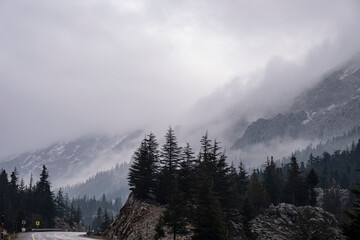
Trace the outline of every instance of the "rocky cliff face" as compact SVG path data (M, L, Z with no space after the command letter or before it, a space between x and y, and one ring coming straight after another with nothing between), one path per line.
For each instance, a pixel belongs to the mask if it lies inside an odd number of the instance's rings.
M296 207L293 205L282 203L276 206L272 206L263 213L251 221L251 229L257 240L267 239L268 240L272 239L277 240L289 240L287 239L300 240L309 239L330 240L345 239L340 229L339 229L337 221L333 215L320 208L307 206L300 207Z
M134 198L131 193L126 203L121 210L118 216L108 229L105 234L105 238L108 239L120 240L125 239L129 240L148 239L154 239L155 233L155 228L159 218L163 212L164 208L160 206L154 204L141 201Z
M269 119L259 119L248 126L243 135L233 144L233 149L238 149L258 143L265 143L275 139L293 138L296 139L300 138L307 139L325 139L331 137L340 135L356 126L360 125L360 60L347 65L343 68L330 74L312 88L300 95L288 111L277 115Z
M127 201L121 210L115 221L114 221L106 231L104 235L105 239L118 240L131 240L150 239L154 239L156 233L155 229L159 219L165 209L165 206L160 206L154 203L141 201L134 198L131 192ZM176 239L181 240L190 240L192 235L192 231L188 231L190 232L186 235L177 236ZM173 235L165 231L165 236L158 239L160 240L173 240Z

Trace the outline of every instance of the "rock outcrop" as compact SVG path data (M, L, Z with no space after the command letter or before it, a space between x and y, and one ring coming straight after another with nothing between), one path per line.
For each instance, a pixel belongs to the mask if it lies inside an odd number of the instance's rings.
M297 240L316 239L323 240L336 240L345 239L341 231L338 226L338 223L335 217L331 214L318 207L313 207L307 206L299 207L289 204L282 203L276 206L271 206L262 214L251 221L251 230L254 234L257 240L264 240L262 239L271 240L271 239L278 240L286 240L290 239Z
M137 200L131 193L129 198L121 210L116 220L110 226L105 233L105 238L108 239L120 240L125 239L129 240L148 239L154 239L155 233L155 228L159 218L164 211L164 207L151 203Z
M139 200L135 198L131 192L127 201L123 207L120 211L120 213L115 220L106 231L104 235L105 239L114 240L127 240L154 239L156 233L155 229L158 223L158 220L166 208L157 204L153 202L148 202ZM188 226L188 234L184 235L177 235L176 239L181 240L190 240L193 233L190 229L192 227ZM165 235L158 240L173 240L173 236L168 230L165 226Z

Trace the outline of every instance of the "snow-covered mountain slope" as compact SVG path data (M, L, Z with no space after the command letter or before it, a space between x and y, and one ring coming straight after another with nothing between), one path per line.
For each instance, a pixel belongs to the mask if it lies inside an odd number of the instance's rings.
M134 151L138 146L142 136L142 131L138 130L121 136L107 137L83 137L73 141L57 143L51 145L43 149L26 153L4 160L0 162L0 167L10 172L16 167L21 178L22 176L27 183L32 172L35 181L38 180L41 168L45 164L49 171L50 179L54 187L58 187L66 185L72 185L84 181L96 173L102 170L107 170L112 168L117 164L125 162L129 162Z
M298 97L294 103L287 112L281 113L269 119L258 119L249 125L242 136L236 140L232 149L242 149L257 144L267 144L275 139L279 140L290 139L325 140L332 137L341 135L355 127L360 125L360 61L353 61L342 68L329 74L314 87L308 90Z

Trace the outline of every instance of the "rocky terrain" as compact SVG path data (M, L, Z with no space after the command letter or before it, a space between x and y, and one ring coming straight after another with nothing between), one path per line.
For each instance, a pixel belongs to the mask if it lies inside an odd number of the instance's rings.
M160 206L156 205L152 203L140 201L134 198L131 193L127 201L121 210L120 213L114 222L110 226L108 230L106 231L105 236L106 239L125 239L129 240L148 239L154 239L155 233L155 227L157 223L159 218L163 212L164 208Z
M128 199L114 222L110 226L105 233L105 239L118 240L126 239L127 240L154 239L156 234L155 229L159 219L163 212L165 208L157 204L150 202L146 202L135 199L131 193ZM189 234L184 236L177 236L176 239L181 240L191 240L191 231ZM164 237L159 238L159 240L172 240L174 235L165 233Z
M335 217L321 208L307 206L299 207L289 204L281 203L276 206L271 205L270 207L251 221L251 231L258 240L268 239L266 240L311 239L337 240L345 239L342 234ZM155 234L155 228L159 218L164 211L164 207L148 202L136 200L131 193L126 203L115 220L107 230L105 234L105 238L115 240L125 239L129 240L148 239L154 239ZM232 232L239 232L239 236L231 236L231 239L235 239L239 240L244 239L241 234L242 223L232 223ZM176 237L180 240L191 239L191 235ZM166 235L163 239L172 239L172 235Z
M345 239L341 231L338 226L338 223L335 217L331 214L318 207L302 206L304 207L296 207L290 204L282 203L276 206L271 206L262 214L251 221L251 229L258 240L268 239L279 240L286 240L291 239L296 240L311 239L328 240Z
M308 90L298 97L294 103L287 112L281 113L269 119L258 119L249 125L242 136L234 142L233 149L240 149L258 143L266 143L276 139L325 139L341 135L356 126L360 126L360 61L356 61L348 64L340 70L335 71L328 75L314 87Z

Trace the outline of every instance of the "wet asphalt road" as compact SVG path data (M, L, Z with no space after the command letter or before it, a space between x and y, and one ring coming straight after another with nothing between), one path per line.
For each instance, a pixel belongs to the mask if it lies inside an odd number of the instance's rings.
M26 233L21 233L17 234L16 239L17 240L83 240L85 239L90 240L84 236L86 232L30 232Z

